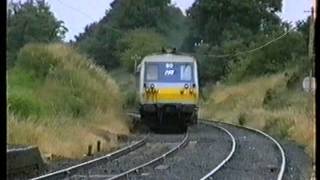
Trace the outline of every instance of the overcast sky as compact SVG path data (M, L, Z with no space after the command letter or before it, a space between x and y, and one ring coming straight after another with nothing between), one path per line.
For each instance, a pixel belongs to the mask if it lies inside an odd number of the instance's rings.
M56 17L60 20L64 21L66 26L69 31L66 35L65 41L68 41L81 32L83 32L85 26L95 21L99 21L105 14L106 9L110 9L110 3L114 0L47 0L47 1ZM310 10L312 4L312 0L284 0L283 4L283 8L282 12L280 16L285 20L295 22L299 20L305 19L309 14L308 12L303 12ZM172 3L179 7L184 11L190 7L195 0L172 0ZM13 0L15 2L19 0Z

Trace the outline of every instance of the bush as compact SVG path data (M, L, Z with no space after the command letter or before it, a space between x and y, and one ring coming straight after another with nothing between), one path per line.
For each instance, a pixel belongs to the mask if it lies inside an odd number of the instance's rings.
M161 48L167 46L167 43L164 37L163 37L159 34L151 30L145 29L137 29L135 30L130 31L118 42L119 52L118 52L120 59L121 62L124 66L129 72L133 72L135 59L138 65L142 59L147 55L151 54L152 53L160 52Z
M289 136L289 131L292 126L294 126L294 125L290 123L293 123L285 119L278 118L274 118L266 120L266 124L263 130L271 134L280 138L288 138Z
M103 128L114 133L127 133L129 132L125 117L122 113L122 106L124 102L119 91L118 86L112 78L101 68L92 63L92 61L79 54L71 48L61 44L30 44L22 48L17 59L17 65L8 71L8 112L11 116L7 120L10 125L8 143L29 144L34 144L39 146L41 151L72 157L79 157L87 150L77 148L86 148L87 144L91 143L104 136L94 135L95 131L91 129L95 127L99 129ZM114 146L116 142L105 142L105 146ZM26 127L26 131L20 132L23 127ZM74 130L70 134L69 130ZM90 140L90 142L84 140Z
M275 91L274 90L269 88L266 92L263 100L263 105L266 105L267 104L272 100L275 93Z
M250 54L246 54L238 58L238 62L231 63L227 78L229 81L236 82L247 80L247 79L275 73L281 72L288 68L292 68L292 64L296 65L300 65L302 60L306 55L307 51L306 47L307 47L303 40L303 36L297 32L290 32L286 37L267 46L260 50ZM256 43L250 48L256 47L261 45L260 43ZM266 43L268 38L261 36L261 39L265 39ZM278 34L282 32L276 33Z
M35 73L35 75L39 78L44 78L49 72L49 70L53 69L57 64L58 63L56 58L55 58L53 53L52 53L47 49L43 47L45 45L38 45L30 44L32 45L28 45L19 52L17 59L17 66L23 69L26 69Z
M214 89L207 100L201 107L201 118L215 119L236 124L244 124L247 126L263 130L270 134L270 135L293 140L300 144L304 145L308 154L312 157L315 151L315 106L314 107L315 102L310 102L310 95L300 90L294 89L288 89L286 86L288 77L281 73L274 75L261 77L253 79L247 82L243 82L235 84L229 85L224 84ZM287 70L288 74L292 74L292 70Z
M8 99L9 111L12 112L17 115L24 118L29 118L27 117L33 116L37 118L40 116L42 110L42 106L39 101L37 101L36 97L28 95L29 94L15 94L17 95L12 95L8 97Z
M240 113L238 120L240 126L241 125L242 126L243 124L244 126L247 121L244 113Z

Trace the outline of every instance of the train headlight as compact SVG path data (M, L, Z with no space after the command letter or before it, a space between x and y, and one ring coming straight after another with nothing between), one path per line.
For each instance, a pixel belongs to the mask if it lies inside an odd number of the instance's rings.
M150 86L151 89L154 89L155 87L154 83L153 85L152 83Z
M194 82L192 86L194 89L196 86L196 84Z
M188 83L187 85L186 83L184 86L185 89L188 89L189 87Z

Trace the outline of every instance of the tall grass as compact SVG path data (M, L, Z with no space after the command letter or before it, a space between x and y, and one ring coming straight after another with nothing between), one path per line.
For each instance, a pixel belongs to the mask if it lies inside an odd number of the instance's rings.
M100 129L111 137L114 134L129 134L127 121L122 113L122 107L123 101L117 85L113 79L101 68L93 64L91 60L79 54L70 47L60 44L30 44L22 48L19 53L16 65L8 73L8 102L7 106L9 115L7 119L8 125L8 132L7 139L8 143L17 144L34 144L39 146L41 151L45 153L51 153L73 158L81 157L86 152L86 146L90 143L94 143L98 139L104 140L104 147L107 150L117 145L116 140L111 141L112 138L101 135L101 133L96 133L96 129Z
M315 108L310 105L315 104L314 100L314 96L304 92L300 89L289 89L287 83L291 76L292 75L286 76L282 74L273 75L257 78L249 81L231 85L215 87L206 103L200 108L200 115L204 118L212 119L250 126L263 130L279 138L286 138L291 139L306 147L306 152L314 159L314 151L315 133L314 129L315 123ZM290 74L294 74L291 70Z

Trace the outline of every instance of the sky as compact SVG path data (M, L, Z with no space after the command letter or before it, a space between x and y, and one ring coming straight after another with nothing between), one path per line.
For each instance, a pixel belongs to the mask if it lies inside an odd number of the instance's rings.
M65 41L73 40L74 36L84 31L84 27L89 24L93 22L98 21L104 16L107 9L110 9L110 3L114 0L51 0L47 0L47 2L50 6L52 11L57 19L64 21L65 25L68 29L68 33L66 35ZM282 12L280 15L281 18L289 22L294 22L305 19L311 13L303 11L309 11L312 5L313 0L283 0L283 5ZM195 0L172 0L171 2L184 11L190 7ZM13 2L17 2L19 0L13 0Z

